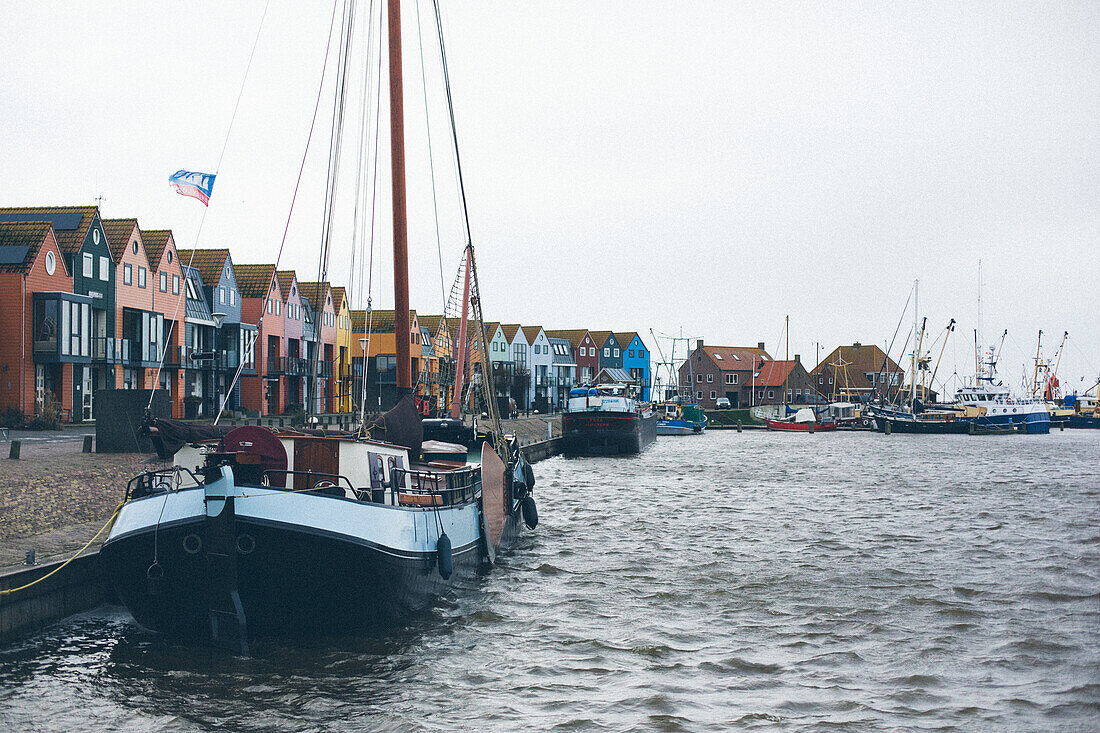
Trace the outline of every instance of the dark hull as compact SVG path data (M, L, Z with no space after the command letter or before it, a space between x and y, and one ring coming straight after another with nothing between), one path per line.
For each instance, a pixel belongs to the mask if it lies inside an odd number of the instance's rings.
M299 525L269 524L236 516L236 583L249 637L274 634L347 633L397 618L424 608L461 578L473 576L483 560L479 542L453 548L453 575L446 581L440 574L435 553L400 554L348 537L321 534ZM152 531L125 536L104 545L100 556L120 598L142 626L172 635L207 641L212 637L210 607L226 606L225 599L211 598L211 588L220 584L214 569L219 559L208 557L206 548L211 545L203 518L171 526L162 525L157 534L157 562L165 571L162 579L152 587L146 576L155 551ZM520 522L518 512L507 519L504 546L513 540ZM199 536L203 548L193 554L184 549L187 536Z
M939 422L922 422L907 420L899 420L881 416L874 416L875 429L879 432L885 432L887 424L889 424L891 433L924 434L967 434L970 430L970 421L958 420Z
M562 450L567 455L604 455L637 454L656 439L657 416L644 418L636 414L592 411L580 413L564 413L562 417Z
M1083 415L1073 415L1068 418L1067 427L1077 429L1100 429L1100 417L1096 417Z

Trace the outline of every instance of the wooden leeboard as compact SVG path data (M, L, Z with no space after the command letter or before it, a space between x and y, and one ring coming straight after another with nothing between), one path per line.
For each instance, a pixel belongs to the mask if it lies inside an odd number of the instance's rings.
M482 480L482 498L488 542L494 549L500 546L504 529L506 517L505 484L506 465L487 443L483 448L481 468Z

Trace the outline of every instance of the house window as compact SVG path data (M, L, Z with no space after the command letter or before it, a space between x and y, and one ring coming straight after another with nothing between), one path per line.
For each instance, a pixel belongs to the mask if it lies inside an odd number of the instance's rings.
M620 349L616 348L612 351L614 351L614 357L617 358L620 356Z
M795 389L795 395L797 396L801 396L801 389L799 388L800 389Z
M628 357L630 358L634 358L635 354L634 350L633 349L629 349L631 350L628 350Z
M235 291L231 290L229 292L229 296L230 304L231 306L235 305Z
M271 314L273 312L272 301L269 297L267 300L267 307L266 309L268 314Z
M275 314L276 316L281 315L281 301L276 299L275 304Z
M698 392L697 390L697 399L702 399L703 397L703 393L700 389Z
M186 281L187 297L193 300L197 300L198 298L196 290L193 282L190 279Z
M133 281L133 277L132 264L126 263L124 266L124 285L132 285Z
M56 263L55 255L52 251L48 251L45 256L45 268L48 275L53 275L55 271Z
M173 275L173 294L178 295L180 291L180 279L179 275Z
M103 281L109 281L109 266L110 260L106 257L101 256L99 260L99 278Z
M792 391L791 389L787 389L787 399L788 401L792 400L793 396Z
M138 288L146 288L146 278L147 272L146 268L139 265L138 270Z
M710 399L712 399L712 400L716 398L716 391L712 390L710 392Z
M697 382L700 383L703 381L703 377L702 373L701 373L697 375Z
M724 360L722 356L722 355L716 353L714 356L715 359L721 361L719 360Z
M707 382L712 384L714 375L712 374L707 374Z
M833 378L831 375L828 380L829 384L832 385L833 383Z
M819 377L819 385L823 385L824 383L824 377Z
M160 279L160 291L166 293L168 284L167 273L161 271L159 281Z
M132 243L132 251L135 255L136 254L138 250L138 244L136 240L135 239Z
M773 399L774 397L774 390L769 389L768 392L768 397L769 399Z
M219 288L219 304L225 304L225 289L220 287Z
M82 267L82 273L85 278L90 278L93 276L94 262L94 256L88 253L83 254Z

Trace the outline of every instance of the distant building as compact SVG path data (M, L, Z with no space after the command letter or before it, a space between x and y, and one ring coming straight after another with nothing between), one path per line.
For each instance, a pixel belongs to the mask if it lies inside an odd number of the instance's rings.
M876 345L867 345L857 342L849 346L839 346L827 356L810 372L813 388L824 402L836 401L867 402L878 399L879 395L892 398L904 384L904 371Z
M760 403L757 398L758 374L773 361L761 342L755 347L721 346L710 346L699 340L696 347L679 367L678 379L682 390L698 400L700 405L706 409L714 409L717 398L724 397L728 399L732 408L746 408ZM761 393L767 396L767 389Z
M551 393L555 409L562 410L567 402L569 390L576 384L576 374L577 366L574 355L572 344L568 339L553 337L548 337L553 358L551 376Z

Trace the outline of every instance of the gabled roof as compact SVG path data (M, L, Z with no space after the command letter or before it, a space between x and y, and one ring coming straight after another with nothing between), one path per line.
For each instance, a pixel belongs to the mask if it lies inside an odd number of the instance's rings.
M43 244L49 236L52 226L49 222L24 222L20 223L0 223L0 272L7 273L25 274L30 270ZM66 264L58 263L64 273L68 274Z
M216 287L220 281L222 272L229 257L229 252L228 248L212 249L181 249L177 248L176 253L181 266L192 266L201 274L205 286Z
M495 336L497 331L500 326L500 322L483 322L483 326L485 330L487 338L491 341Z
M334 310L339 311L342 303L346 298L346 289L342 286L333 286L332 291Z
M165 229L160 230L141 230L141 234L147 257L151 269L157 269L161 261L164 251L172 237L171 230ZM212 285L217 286L217 279Z
M316 311L323 311L324 303L324 296L332 289L328 281L322 282L298 282L298 288L299 294L303 301L308 303L310 308Z
M251 298L266 298L271 290L271 284L275 276L275 264L262 264L260 265L235 265L235 272L237 285L242 297ZM214 281L216 283L220 278L220 274Z
M57 243L61 252L67 255L75 254L81 247L93 220L99 209L95 206L63 207L0 207L0 222L16 222L49 221L53 226Z
M567 339L558 337L548 336L548 340L552 346L551 351L553 354L553 363L575 366L572 343ZM559 354L555 346L561 345L565 347L566 354Z
M102 219L103 229L106 235L109 249L116 263L120 261L122 256L131 242L131 236L138 227L137 218L127 219ZM144 238L144 232L139 231L139 239L144 250L145 245ZM145 250L146 257L148 258L147 250Z
M625 347L632 343L635 338L637 338L641 341L639 334L636 332L615 332L614 335L616 340L620 346Z
M513 342L517 333L520 329L520 324L501 324L501 328L503 331L505 337L509 343Z
M904 371L895 362L887 357L881 348L873 344L862 344L857 342L851 345L837 347L812 370L811 374L817 374L828 368L837 372L842 372L846 369L853 377L858 374L884 371L897 372ZM833 364L840 365L842 359L845 366L829 366ZM882 366L885 357L886 367Z
M580 346L583 340L585 335L589 333L588 329L569 329L565 330L559 330L545 331L548 337L562 338L568 340L575 348Z
M539 326L523 326L522 330L529 345L534 343L537 338L539 333L545 330Z
M440 324L444 323L444 329L450 334L458 327L458 320L453 318L445 320L443 316L439 315L418 315L418 321L421 327L427 327L433 339L437 336L440 331Z
M771 361L770 355L764 350L757 347L737 347L704 345L702 350L724 371L749 371L761 365L762 360Z
M601 348L609 339L614 334L610 331L590 331L592 340Z
M279 283L279 287L284 301L288 300L291 294L292 284L296 283L296 271L292 270L285 270L281 271L277 271L276 276Z
M758 387L781 387L788 378L797 363L792 360L780 360L776 361L770 361L758 370L757 374L750 383Z

